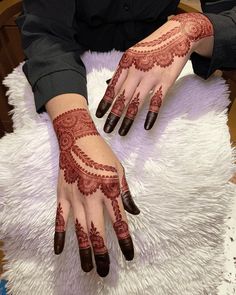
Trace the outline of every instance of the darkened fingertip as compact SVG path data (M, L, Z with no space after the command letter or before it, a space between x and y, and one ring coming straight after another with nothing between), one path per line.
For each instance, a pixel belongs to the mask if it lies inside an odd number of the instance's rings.
M139 208L136 205L129 191L128 191L123 194L122 195L122 199L124 207L125 210L130 213L134 215L138 215L140 212Z
M145 122L144 127L146 130L150 130L153 126L157 118L158 114L158 113L153 112L149 111L146 118Z
M109 254L107 253L103 254L96 254L94 255L96 263L97 271L97 273L100 275L98 276L104 277L108 275L110 267L110 261Z
M120 117L115 115L112 113L111 112L108 116L104 126L104 132L109 133L113 131L120 118Z
M129 261L133 260L134 256L134 250L133 243L131 237L128 237L128 238L121 240L119 240L119 244L122 252L125 257L125 259Z
M123 136L127 135L127 134L129 131L133 123L133 120L130 119L126 117L123 120L123 121L119 130L119 135Z
M61 254L64 248L65 240L65 231L63 232L55 232L54 237L54 253L57 255Z
M93 269L94 265L93 267L92 255L92 251L91 248L87 248L89 249L80 249L80 251L81 267L84 272L89 272Z
M109 84L111 80L111 78L105 81L107 82L105 83Z
M100 118L103 117L106 112L107 112L111 105L111 103L106 101L102 99L100 102L96 111L96 117Z

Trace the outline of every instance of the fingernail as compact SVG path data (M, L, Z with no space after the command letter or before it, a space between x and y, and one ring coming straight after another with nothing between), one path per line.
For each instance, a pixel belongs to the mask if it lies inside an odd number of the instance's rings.
M134 256L134 250L133 243L131 237L127 238L123 240L119 240L119 244L123 254L124 255L126 260L129 261L133 260Z
M153 126L155 122L158 115L158 113L152 112L149 111L146 118L144 127L146 130L150 130Z
M96 117L100 118L107 112L111 105L111 103L104 100L101 100L98 107L96 111Z
M104 132L109 133L113 131L120 118L120 117L117 116L111 113L108 116L104 126Z
M89 249L80 249L80 253L81 267L82 268L84 272L89 272L93 269L94 265L93 267L92 257L92 253L91 248L87 248Z
M54 253L57 255L61 254L64 248L65 238L65 232L55 232L54 237Z
M138 215L140 212L139 208L136 205L130 193L131 192L124 192L126 193L122 194L122 198L124 206L124 209L128 212L134 215Z
M109 272L110 264L109 254L107 253L99 255L95 255L95 259L97 268L97 272L99 275L99 276L103 277L107 276Z
M133 123L133 120L130 119L125 117L118 132L119 134L119 135L123 136L127 135L127 134L129 131Z
M111 133L113 130L114 129L113 126L112 126L108 124L107 123L104 127L104 132L109 133Z

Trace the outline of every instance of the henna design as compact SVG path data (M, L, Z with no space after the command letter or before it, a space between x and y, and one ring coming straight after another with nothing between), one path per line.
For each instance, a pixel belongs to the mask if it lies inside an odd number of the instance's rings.
M77 109L73 109L65 112L57 116L53 121L53 125L59 141L60 150L70 150L72 146L75 142L75 140L86 136L99 135L99 134L87 110L79 108Z
M155 93L151 99L149 110L151 112L157 113L159 110L161 106L162 102L163 95L162 90L162 86L160 86L160 87Z
M57 209L56 217L55 228L55 232L59 232L61 233L65 232L65 223L64 218L62 214L63 214L63 211L60 203L59 202Z
M94 161L90 158L76 145L75 144L72 148L72 150L80 159L83 163L92 168L94 168L98 170L102 170L114 172L117 172L116 168L115 168L112 166L101 164L98 163Z
M140 101L139 103L139 98L140 92L138 92L136 96L132 99L129 105L127 110L126 117L132 120L134 120L138 112L138 108Z
M183 32L187 35L189 39L193 42L197 41L205 37L208 37L213 35L213 27L211 23L208 18L204 15L200 13L186 13L188 14L183 13L185 14L180 14L175 16L170 20L174 21L178 21L181 25Z
M124 53L120 61L119 66L123 69L129 69L133 64L137 70L144 71L148 71L156 65L162 67L166 67L170 66L173 62L175 57L181 57L186 56L190 49L191 43L195 42L203 38L208 37L213 35L213 28L210 22L207 17L202 14L198 13L190 13L186 14L181 14L176 16L171 19L173 21L179 22L180 26L174 28L169 32L158 38L158 39L147 42L142 42L138 43ZM142 50L136 50L140 47L154 47L154 49ZM155 46L159 46L156 49Z
M149 41L142 42L142 41L134 45L133 48L142 47L152 47L158 45L174 36L175 35L180 32L180 28L179 27L175 27L168 32L164 34L160 37L157 39Z
M125 90L123 90L123 92L119 95L115 101L115 102L112 108L111 113L112 113L117 116L120 117L121 117L123 111L125 107Z
M86 249L90 248L90 246L87 233L84 230L84 229L80 223L79 223L77 218L76 217L75 228L76 234L78 242L80 249Z
M117 234L118 239L125 240L125 245L131 247L131 242L126 242L127 238L131 239L128 229L128 225L122 218L117 198L120 196L120 187L117 169L114 167L107 165L100 164L94 161L79 148L76 143L76 140L86 136L97 136L99 135L90 117L85 109L75 109L66 112L60 115L53 120L53 124L59 141L60 153L60 167L64 172L64 178L67 183L72 183L76 182L79 190L83 195L87 196L91 195L100 189L107 198L111 200L112 207L115 215L115 219L114 228ZM91 223L90 236L91 241L96 253L103 254L107 252L103 239L100 235L93 223ZM87 242L86 233L76 219L76 232L79 244L83 247L90 247ZM73 153L78 156L81 161L88 167L94 168L95 170L110 171L115 173L115 175L104 175L88 171L87 168L82 167L73 157ZM59 208L58 210L59 214L61 212ZM126 247L122 251L126 249L130 250Z
M95 253L98 254L104 254L108 251L104 243L104 241L102 237L97 229L94 225L92 221L91 224L91 228L89 233L90 235L90 239Z
M103 98L104 100L110 103L112 103L113 100L115 95L115 87L117 83L122 72L122 68L118 68L110 84L107 88Z
M122 186L121 187L122 193L124 193L128 191L129 191L128 183L127 182L125 177L125 173L122 178Z

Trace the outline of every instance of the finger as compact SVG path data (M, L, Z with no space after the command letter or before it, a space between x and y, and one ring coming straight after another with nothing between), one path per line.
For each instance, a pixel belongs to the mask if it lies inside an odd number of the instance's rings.
M85 209L87 224L89 231L89 237L92 245L96 266L97 273L102 277L106 277L109 272L110 264L110 260L107 248L105 244L105 232L104 225L103 206L102 201L99 201L98 193L88 196L84 197L88 199L85 202Z
M99 104L96 112L96 116L99 118L103 117L110 107L116 95L120 89L126 78L128 71L119 67L118 68L114 74L108 86L102 99Z
M55 223L54 245L54 252L57 256L58 255L63 251L65 242L66 226L70 209L70 203L64 198L60 198L57 204L56 218Z
M92 250L88 234L88 231L86 221L85 210L83 205L79 197L80 194L77 188L78 187L73 186L74 190L73 191L72 205L74 218L75 226L75 231L77 238L79 249L81 265L82 270L86 272L92 271L93 267L92 254Z
M133 199L131 193L126 179L124 167L123 168L122 164L119 170L119 176L121 192L121 196L124 208L126 211L134 215L138 215L140 212L139 208L138 208Z
M107 134L108 133L112 132L116 126L126 107L133 95L139 83L139 79L138 78L134 79L133 77L129 78L129 76L124 83L122 87L114 101L110 114L108 116L104 126L104 130Z
M111 218L115 232L116 233L121 250L126 260L132 260L134 256L134 249L132 239L129 232L128 224L127 219L122 202L120 192L119 181L117 178L116 184L114 180L102 184L102 190L105 196L104 201L106 207Z
M161 106L163 99L163 90L162 86L159 86L154 89L154 93L152 97L151 98L148 114L147 114L145 122L144 127L146 130L150 130L153 126L157 118L159 110Z
M148 84L146 80L143 80L139 85L133 95L132 98L129 103L125 116L119 129L119 134L122 136L126 136L129 131L135 119L145 100L153 86L153 84L149 83Z

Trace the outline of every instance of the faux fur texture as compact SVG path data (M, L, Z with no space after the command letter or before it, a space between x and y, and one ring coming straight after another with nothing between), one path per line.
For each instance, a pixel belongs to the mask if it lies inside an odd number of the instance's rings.
M222 78L212 77L206 82L192 74L191 62L187 64L179 79L169 93L163 104L154 128L148 132L144 130L143 126L148 104L143 108L127 137L120 137L116 132L107 136L102 130L105 119L97 119L94 115L97 105L105 91L106 85L105 81L110 78L121 56L120 51L100 54L87 52L83 57L87 70L88 89L90 110L101 134L109 143L125 167L130 188L141 211L139 216L127 216L135 247L135 260L126 263L121 253L108 216L105 211L107 241L111 262L110 274L104 280L98 276L95 270L87 274L81 272L77 242L71 217L68 228L64 252L59 257L53 254L53 243L58 165L58 145L50 120L46 113L39 115L35 112L32 90L22 71L22 63L4 79L4 83L8 88L9 102L13 105L14 133L5 135L0 141L0 184L1 234L0 239L4 239L4 249L7 261L4 277L9 280L8 287L12 295L127 295L193 295L212 294L233 295L235 288L235 271L233 263L234 250L230 238L235 239L235 208L231 212L236 194L236 186L228 181L235 170L235 151L231 148L227 122L228 89Z

